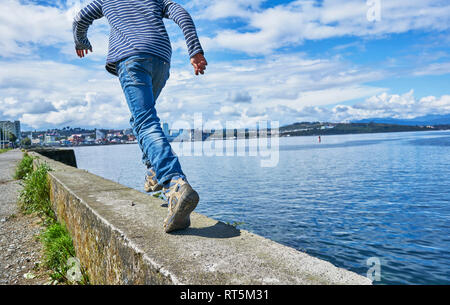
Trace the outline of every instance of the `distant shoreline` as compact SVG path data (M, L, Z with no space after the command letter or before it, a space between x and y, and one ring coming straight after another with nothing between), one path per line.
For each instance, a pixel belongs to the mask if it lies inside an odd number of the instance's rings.
M386 133L405 132L429 131L450 131L450 127L449 129L428 129L414 130L392 131L366 132L352 133L343 133L315 134L293 135L287 135L283 134L278 136L279 138L302 137L306 137L311 136L309 137L332 135L343 135L366 134ZM50 148L54 147L65 148L84 147L107 146L122 145L139 144L136 142L131 143L118 143L96 144L85 144L70 146L32 146L32 148ZM188 141L190 140L182 141L173 141L176 142L198 142L213 141L222 140L219 138L208 138L201 141ZM251 139L255 139L259 137L250 137L248 138L235 138L221 139L224 140L236 140ZM277 135L272 135L275 136Z
M279 129L280 136L321 136L330 135L353 134L389 133L394 132L406 132L427 131L450 130L450 125L422 126L399 125L378 123L308 123L297 123L282 127Z

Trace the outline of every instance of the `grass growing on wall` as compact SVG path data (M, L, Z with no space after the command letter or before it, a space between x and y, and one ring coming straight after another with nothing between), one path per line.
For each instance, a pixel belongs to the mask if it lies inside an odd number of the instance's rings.
M44 246L44 265L52 271L50 275L52 279L61 282L73 282L78 272L78 277L76 281L80 284L88 284L89 282L87 275L79 265L78 269L74 269L74 265L69 263L69 258L75 258L76 255L72 239L65 226L60 223L56 222L47 227L45 231L40 235L40 239Z
M84 270L79 266L73 266L72 262L76 261L74 248L72 239L65 226L57 221L56 215L52 209L49 193L50 194L49 182L47 174L51 169L47 164L42 163L33 170L32 163L34 159L24 152L24 157L17 167L16 172L20 172L23 180L23 188L19 196L19 207L24 214L36 214L42 219L45 229L40 235L39 238L44 247L44 256L43 263L45 267L51 270L50 277L56 282L70 284L76 283L81 284L88 284L89 280ZM31 167L29 164L31 159Z

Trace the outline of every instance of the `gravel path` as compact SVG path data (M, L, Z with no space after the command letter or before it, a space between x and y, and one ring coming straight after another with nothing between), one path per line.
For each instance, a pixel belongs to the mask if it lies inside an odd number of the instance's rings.
M42 244L35 238L42 230L39 218L35 216L23 215L19 210L17 204L17 197L21 188L20 182L13 179L15 168L17 164L22 158L22 152L19 150L13 150L0 154L0 285L23 284L43 284L49 282L49 278L45 270L38 267L40 263L42 250Z

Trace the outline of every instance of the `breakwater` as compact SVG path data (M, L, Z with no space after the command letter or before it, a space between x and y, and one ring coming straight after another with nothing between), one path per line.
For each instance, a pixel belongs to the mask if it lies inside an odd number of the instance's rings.
M194 212L191 217L192 225L189 229L171 234L163 233L162 222L168 211L161 200L114 182L49 158L35 152L30 153L38 157L35 162L47 162L52 169L49 173L50 192L51 202L59 220L65 223L73 239L77 256L88 273L91 283L98 284L346 284L370 284L370 280L355 273L336 267L330 263L310 256L304 253L262 237L215 220Z

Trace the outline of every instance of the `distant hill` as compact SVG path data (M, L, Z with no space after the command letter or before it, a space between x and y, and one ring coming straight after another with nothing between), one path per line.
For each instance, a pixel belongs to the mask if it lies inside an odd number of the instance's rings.
M372 122L374 123L393 124L398 125L417 126L440 125L450 125L450 114L445 114L443 115L429 115L418 117L411 119L405 119L383 118L372 118L354 121L351 123L368 123Z
M418 131L450 129L450 125L441 125L436 127L426 126L407 125L380 123L371 122L365 123L338 123L310 122L300 122L285 126L279 128L280 136L300 136L323 135L353 134L364 133L374 133L395 132Z

